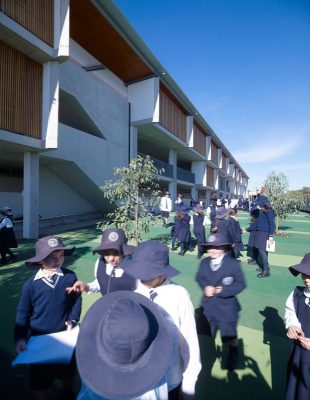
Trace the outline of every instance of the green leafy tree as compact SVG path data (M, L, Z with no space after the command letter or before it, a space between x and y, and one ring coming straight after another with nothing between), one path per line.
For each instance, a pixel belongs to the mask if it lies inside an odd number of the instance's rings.
M287 176L282 173L278 173L273 170L267 177L264 183L265 192L269 199L276 214L276 233L279 234L279 221L286 219L296 210L296 206L289 195L289 182Z
M156 168L150 156L143 157L139 155L134 159L132 159L128 167L120 167L114 169L115 180L110 180L105 182L101 189L108 200L116 206L115 210L109 213L107 216L110 222L102 224L100 228L105 228L111 225L124 229L129 240L133 238L137 245L141 239L141 232L148 233L150 224L154 222L154 218L149 215L149 208L152 203L157 200L161 192L159 188L158 177L164 170Z

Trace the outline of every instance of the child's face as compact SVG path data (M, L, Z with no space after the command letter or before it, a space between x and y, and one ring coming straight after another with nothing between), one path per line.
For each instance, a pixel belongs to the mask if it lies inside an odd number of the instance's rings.
M207 251L209 256L213 259L215 259L219 257L225 253L225 248L221 247L215 247L213 248L208 248L208 250Z
M166 277L162 275L160 275L158 276L146 281L141 281L144 285L150 288L155 288L161 285L166 279Z
M310 289L310 275L307 275L302 273L301 276L304 283L307 288Z
M42 269L48 271L53 272L51 271L56 271L63 265L64 261L64 251L62 250L56 250L49 254L49 256L44 259L40 264Z
M111 265L114 267L118 266L121 260L122 260L122 256L117 250L113 249L107 249L102 252L102 256L103 256L106 263Z

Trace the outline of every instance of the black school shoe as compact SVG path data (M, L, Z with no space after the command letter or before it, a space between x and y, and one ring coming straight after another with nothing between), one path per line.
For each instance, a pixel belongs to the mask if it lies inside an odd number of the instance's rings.
M259 273L257 276L257 277L262 278L266 278L270 276L270 273L268 272L261 272L263 273Z
M226 367L227 370L232 371L237 368L238 363L239 359L239 351L238 346L234 347L235 346L229 346L229 349L225 367Z

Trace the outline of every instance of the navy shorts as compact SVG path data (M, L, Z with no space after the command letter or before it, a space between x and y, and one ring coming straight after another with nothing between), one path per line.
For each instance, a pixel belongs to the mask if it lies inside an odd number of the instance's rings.
M237 336L237 321L232 322L228 322L220 321L214 318L207 318L208 322L210 326L211 336L215 337L218 330L220 331L222 342L227 342L232 340L236 338Z
M161 217L165 218L169 218L169 212L167 211L161 211Z

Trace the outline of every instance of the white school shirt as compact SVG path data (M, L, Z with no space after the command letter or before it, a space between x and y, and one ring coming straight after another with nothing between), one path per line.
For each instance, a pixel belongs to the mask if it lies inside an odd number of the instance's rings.
M294 291L292 291L288 297L285 306L285 317L284 315L286 329L288 329L293 326L295 326L301 329L301 325L297 317L293 299L293 295ZM306 288L305 288L303 292L305 296L305 302L309 307L310 305L310 290Z
M11 219L7 217L4 217L0 224L0 229L5 228L3 227L9 228L13 228L13 223Z
M161 198L160 206L160 210L163 211L171 212L172 208L172 201L170 197L165 197L165 196Z
M149 288L138 281L136 292L150 298L150 290L155 291L157 294L153 301L164 309L169 316L165 315L168 319L170 317L180 332L179 341L179 353L177 350L174 355L175 359L174 366L168 375L168 386L170 390L177 386L182 382L182 392L193 395L195 392L195 386L201 367L200 356L200 352L195 320L194 315L194 309L189 294L185 288L170 281L166 280L161 286L153 289Z
M94 274L95 278L92 282L88 283L88 287L89 287L88 293L96 293L100 291L100 287L97 277L96 279L97 274L98 267L100 259L99 257L96 261L94 269ZM113 270L114 270L115 274L114 276L118 278L122 276L124 272L124 270L119 266L114 267L110 264L107 263L106 266L106 274L110 276L111 275Z

